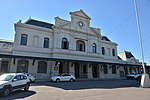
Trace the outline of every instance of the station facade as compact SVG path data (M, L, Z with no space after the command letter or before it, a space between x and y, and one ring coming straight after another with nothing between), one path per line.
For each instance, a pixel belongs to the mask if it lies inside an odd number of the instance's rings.
M21 72L30 73L36 77L36 79L49 79L51 76L63 73L69 73L73 74L77 78L89 78L112 79L120 79L125 78L126 74L134 72L135 73L141 73L141 69L142 65L130 52L125 51L121 53L118 53L117 48L117 43L113 42L107 37L102 35L100 28L95 28L90 26L91 18L82 10L78 10L80 11L70 12L70 20L64 20L59 17L55 17L55 23L53 24L29 18L26 22L22 23L21 20L14 24L15 30L15 38L13 42L9 41L0 40L0 65L1 73L10 72Z

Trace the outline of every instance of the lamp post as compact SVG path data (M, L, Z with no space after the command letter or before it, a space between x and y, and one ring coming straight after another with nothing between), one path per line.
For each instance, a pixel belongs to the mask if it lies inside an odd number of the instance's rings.
M143 72L145 73L142 75L141 82L141 87L150 87L150 81L149 76L150 75L146 74L146 71L144 63L144 56L142 42L141 33L140 29L140 25L139 21L138 12L136 1L137 0L134 0L134 4L136 16L136 21L138 30L138 34L139 38L140 48L142 60Z

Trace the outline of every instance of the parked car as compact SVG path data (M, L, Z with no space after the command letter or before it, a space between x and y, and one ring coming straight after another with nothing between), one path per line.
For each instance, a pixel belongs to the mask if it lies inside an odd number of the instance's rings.
M142 75L143 74L135 74L134 77L134 79L136 79L140 77L141 79Z
M28 77L23 73L7 73L0 76L0 94L3 96L7 96L12 92L17 90L24 89L26 91L29 89L30 85L30 81Z
M68 81L72 82L75 81L75 77L72 75L68 73L64 73L59 75L53 76L52 75L51 80L57 82L64 81Z
M128 80L129 79L136 79L141 76L143 75L141 74L129 73L131 74L129 74L126 76Z
M35 82L35 77L28 73L26 73L27 77L29 78L30 82Z

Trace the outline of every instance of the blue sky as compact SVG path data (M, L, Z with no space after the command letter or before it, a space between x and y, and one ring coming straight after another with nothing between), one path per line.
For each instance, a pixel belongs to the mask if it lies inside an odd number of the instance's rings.
M69 12L78 11L76 10L82 9L85 13L91 17L91 26L94 27L99 27L101 30L102 34L109 37L111 41L117 42L118 46L118 52L124 51L124 50L132 52L137 59L141 60L141 59L137 29L135 15L134 7L134 3L133 0L0 0L0 39L10 40L14 40L14 36L15 32L14 29L14 25L17 21L22 20L24 23L31 15L31 18L51 23L54 23L54 17L58 16L64 19L69 20ZM150 46L149 42L150 38L150 0L137 0L137 4L139 11L139 15L141 30L143 44L144 54L145 61L150 64Z

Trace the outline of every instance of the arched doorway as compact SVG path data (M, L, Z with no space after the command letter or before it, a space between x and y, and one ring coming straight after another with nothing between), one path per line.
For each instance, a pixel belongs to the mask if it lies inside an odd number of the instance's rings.
M99 76L99 68L97 64L93 64L92 67L92 72L93 78L98 78Z
M29 61L27 60L18 60L17 68L17 72L24 73L28 73L28 65Z
M59 69L59 74L62 74L63 72L63 64L64 63L60 62Z

